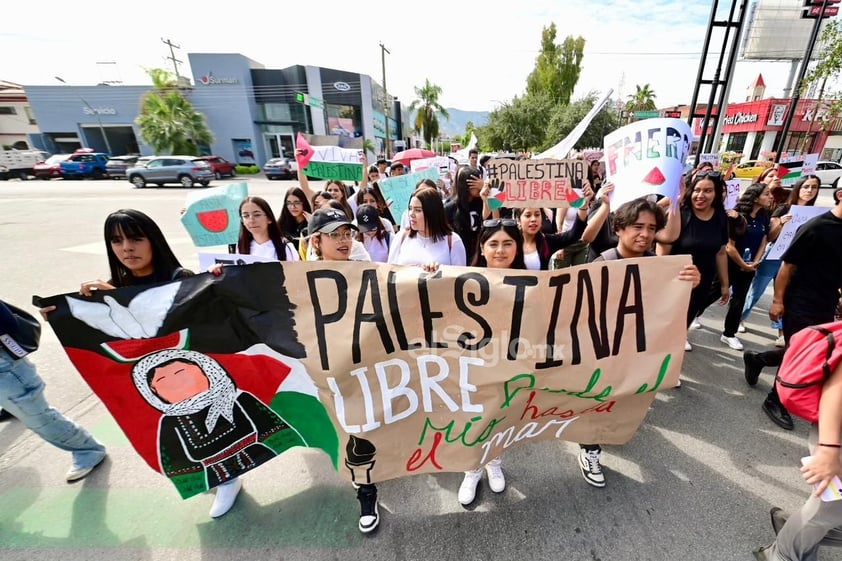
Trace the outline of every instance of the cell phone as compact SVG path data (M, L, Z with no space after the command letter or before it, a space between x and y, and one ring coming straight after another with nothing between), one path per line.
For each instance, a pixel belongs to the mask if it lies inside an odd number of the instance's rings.
M43 298L37 295L33 295L32 298L32 305L38 308L42 308L45 307L43 303Z
M834 476L831 481L820 496L820 499L825 502L836 501L842 499L842 481L838 476ZM807 465L813 461L813 456L807 456L800 459L803 466ZM814 484L813 487L817 488L819 484Z

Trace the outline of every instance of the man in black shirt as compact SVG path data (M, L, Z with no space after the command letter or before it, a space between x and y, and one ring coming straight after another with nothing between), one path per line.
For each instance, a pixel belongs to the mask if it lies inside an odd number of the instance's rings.
M837 204L831 211L813 218L800 228L790 246L782 256L782 265L775 280L773 302L769 311L770 318L774 321L782 319L785 342L788 346L791 336L806 327L833 321L840 298L839 290L842 286L842 205ZM780 366L784 353L784 348L760 353L744 352L745 380L752 386L756 384L762 368L766 366ZM761 407L771 420L786 430L792 430L794 425L791 416L781 404L774 385Z

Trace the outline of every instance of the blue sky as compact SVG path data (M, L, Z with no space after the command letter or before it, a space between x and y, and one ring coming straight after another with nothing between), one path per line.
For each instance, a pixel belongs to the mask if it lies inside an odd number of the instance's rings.
M380 41L392 52L385 57L388 89L407 103L415 98L413 87L423 84L426 77L443 88L442 104L467 110L488 110L522 92L538 52L542 27L556 22L559 41L569 34L584 36L586 41L583 71L574 97L611 88L624 99L639 84L651 84L660 106L690 102L710 8L710 0L529 0L497 6L489 2L428 0L422 4L327 0L316 2L253 2L245 4L202 5L158 0L146 0L124 15L114 4L82 7L77 3L49 0L38 3L38 13L25 3L13 1L3 8L4 20L21 31L0 34L0 52L4 52L0 79L26 84L57 84L53 77L60 76L73 85L89 85L104 80L120 80L128 84L147 84L144 67L169 67L169 50L160 40L166 37L182 47L175 55L186 63L188 52L239 52L273 69L296 64L311 64L366 73L381 81ZM731 100L742 100L747 85L762 71L770 95L782 96L789 69L788 63L762 63L742 61L737 64Z

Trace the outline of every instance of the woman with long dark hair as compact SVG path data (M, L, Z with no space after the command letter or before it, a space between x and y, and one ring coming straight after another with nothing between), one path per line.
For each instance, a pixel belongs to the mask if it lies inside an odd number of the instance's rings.
M283 235L272 210L267 201L261 197L249 196L242 201L239 208L241 223L237 249L239 254L246 255L254 255L281 261L299 261L298 254L296 249Z
M299 187L291 187L286 193L284 199L284 204L278 222L282 234L289 239L295 244L296 248L300 248L300 239L304 230L306 230L308 219L312 212L312 208L303 190Z
M743 345L736 335L747 293L764 250L768 238L770 223L769 207L772 201L769 186L761 184L753 184L745 190L735 208L738 218L729 220L729 239L726 249L729 260L728 278L731 286L731 296L722 334L719 340L734 350L743 350Z
M430 263L437 263L445 265L466 265L466 248L459 234L452 231L445 215L445 210L437 189L432 187L422 186L413 193L408 206L408 217L409 227L399 232L391 244L387 263L395 264L423 266Z
M467 262L473 261L477 245L477 238L483 220L491 217L491 210L487 203L491 188L483 180L479 169L467 166L463 166L457 169L455 181L455 187L456 195L445 204L445 212L448 222L455 233L459 235L467 250Z

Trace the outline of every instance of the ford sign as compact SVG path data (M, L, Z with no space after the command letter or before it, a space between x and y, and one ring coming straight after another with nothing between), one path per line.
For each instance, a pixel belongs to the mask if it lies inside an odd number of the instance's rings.
M351 87L348 83L341 81L337 82L334 82L333 85L335 89L342 92L346 92L350 90L352 88Z

